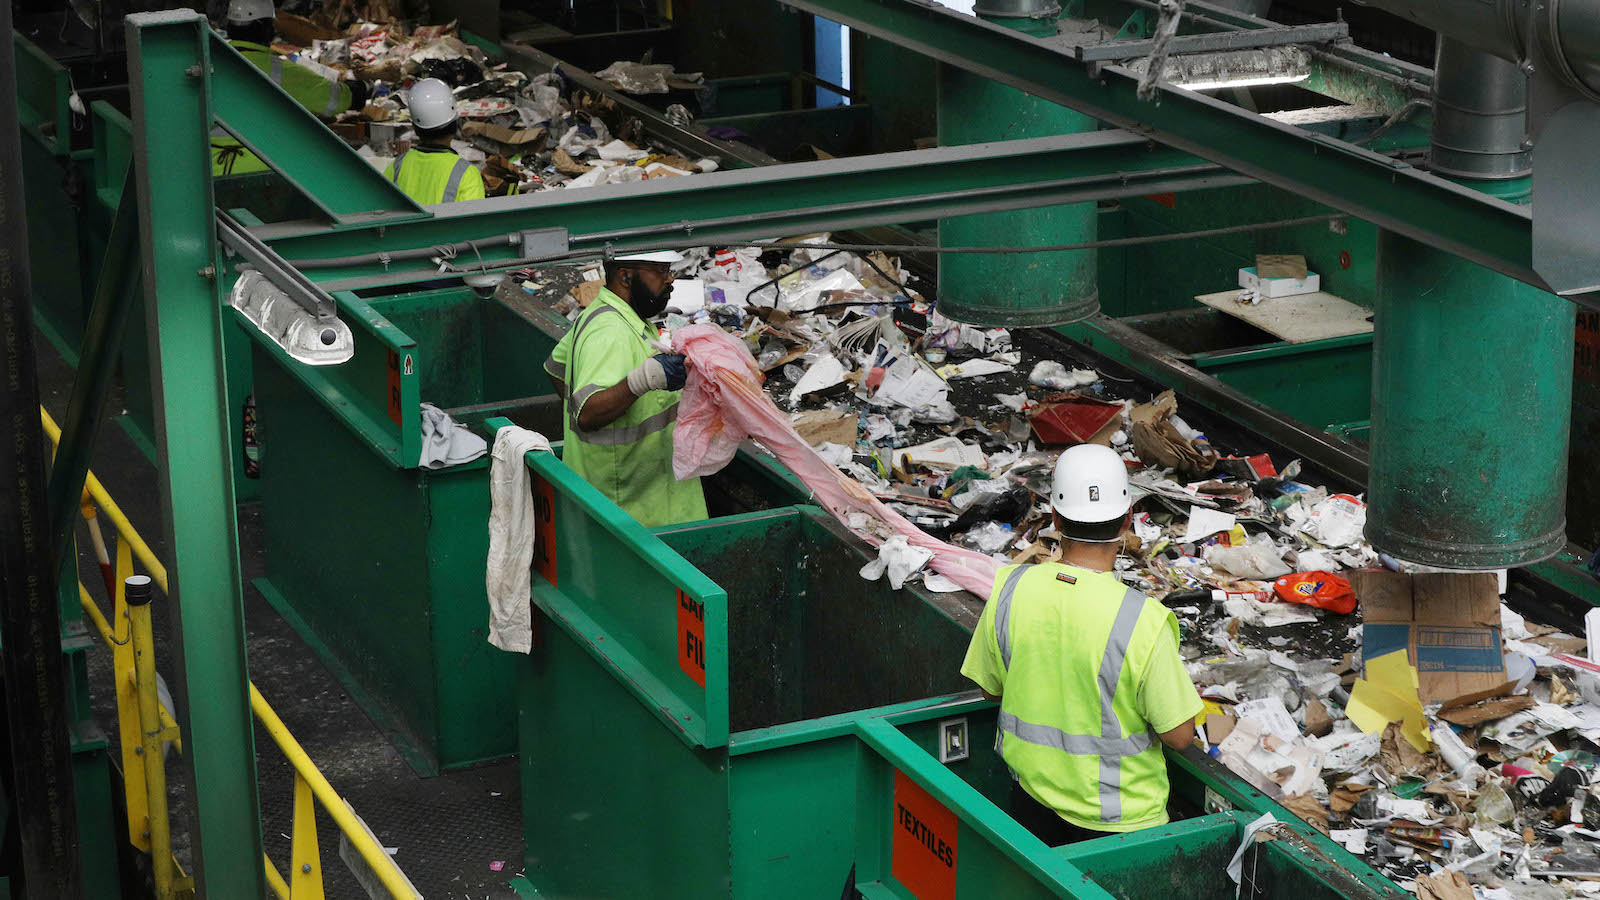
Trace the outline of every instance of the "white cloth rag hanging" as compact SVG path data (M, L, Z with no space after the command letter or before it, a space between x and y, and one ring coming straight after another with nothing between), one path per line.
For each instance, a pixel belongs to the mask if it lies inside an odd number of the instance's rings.
M426 468L433 469L470 462L484 455L488 448L486 441L433 404L424 402L420 404L421 414L421 449L419 465Z
M540 434L517 426L505 426L497 431L492 454L490 481L491 505L486 583L490 617L488 642L501 649L512 652L529 653L532 643L531 616L531 567L534 550L535 517L525 453L536 450L551 451L550 442Z

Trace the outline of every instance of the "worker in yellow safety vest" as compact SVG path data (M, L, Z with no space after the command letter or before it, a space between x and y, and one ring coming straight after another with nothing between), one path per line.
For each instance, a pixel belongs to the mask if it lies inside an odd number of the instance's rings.
M418 204L427 205L485 198L485 189L481 172L452 149L451 143L456 134L459 117L455 97L450 87L439 79L430 78L417 81L404 96L419 143L396 158L383 173Z
M1190 746L1202 703L1179 655L1177 621L1171 610L1123 585L1111 571L1132 515L1126 468L1118 453L1105 446L1087 444L1068 448L1057 461L1052 482L1053 523L1063 537L1063 562L1003 567L975 631L961 671L1000 705L996 743L1015 780L1009 801L1012 816L1052 847L1109 833L1134 831L1167 823L1168 777L1161 745L1180 750Z
M275 13L272 0L231 0L227 12L227 31L230 44L249 62L263 72L306 110L324 119L331 119L354 107L364 106L368 95L366 84L359 80L330 79L310 68L289 60L270 49L275 36ZM241 145L238 140L219 129L211 138L214 176L264 171L268 168L264 162Z
M684 356L659 353L654 346L659 332L647 321L664 311L674 282L670 265L683 259L675 250L624 255L605 262L606 283L543 365L564 398L563 462L645 526L652 527L705 519L707 514L699 478L676 480L671 462L679 393L687 379Z

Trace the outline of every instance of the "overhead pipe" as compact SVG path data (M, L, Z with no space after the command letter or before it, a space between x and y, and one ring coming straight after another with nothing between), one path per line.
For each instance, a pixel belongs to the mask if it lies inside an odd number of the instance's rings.
M1600 5L1588 0L1378 0L1356 0L1396 14L1477 49L1523 66L1524 74L1532 74L1543 65L1549 68L1544 72L1594 100L1600 100Z
M1434 112L1431 138L1433 171L1447 177L1464 180L1498 180L1527 177L1533 168L1530 150L1526 145L1527 79L1516 64L1480 51L1451 38L1439 38L1434 86Z

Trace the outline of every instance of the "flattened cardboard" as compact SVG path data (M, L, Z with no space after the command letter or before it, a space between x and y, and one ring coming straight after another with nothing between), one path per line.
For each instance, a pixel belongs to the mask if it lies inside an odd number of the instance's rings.
M1282 278L1297 279L1305 279L1308 273L1306 261L1303 255L1283 254L1257 254L1256 259L1256 270L1259 277L1266 279Z
M792 422L798 434L811 445L831 443L854 448L858 434L858 416L854 411L824 410L817 410L804 413Z
M1419 674L1419 693L1424 702L1449 700L1498 687L1507 680L1502 653L1497 578L1494 573L1429 573L1412 576L1373 569L1350 572L1350 580L1360 601L1364 624L1363 659L1368 662L1403 648Z

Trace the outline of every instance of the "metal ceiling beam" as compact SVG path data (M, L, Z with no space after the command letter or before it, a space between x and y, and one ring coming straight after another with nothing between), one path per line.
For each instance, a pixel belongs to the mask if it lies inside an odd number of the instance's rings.
M249 230L289 263L474 241L487 265L503 264L524 258L509 238L524 231L559 224L567 229L571 249L597 251L689 243L711 244L1085 201L1240 185L1251 180L1127 132L1099 132L718 172L689 178L665 178L635 184L453 203L430 208L433 218L375 228L330 230L319 222L255 226ZM391 260L389 264L367 261L330 268L306 268L305 274L328 290L412 280L438 271L428 260ZM468 248L456 261L470 264L478 257Z
M1050 100L1314 200L1544 289L1548 285L1533 271L1531 211L1420 171L1406 163L1335 139L1274 121L1204 95L1162 84L1153 103L1136 98L1136 77L1124 67L1083 65L1049 43L922 0L785 0L786 4Z

